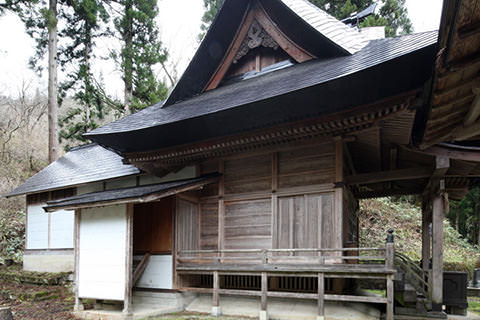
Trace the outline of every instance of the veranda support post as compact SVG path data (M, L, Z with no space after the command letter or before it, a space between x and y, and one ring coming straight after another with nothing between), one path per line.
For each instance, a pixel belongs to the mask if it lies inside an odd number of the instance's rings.
M388 274L386 283L387 295L386 318L386 320L394 320L394 284L393 282L394 278L394 274ZM394 240L393 229L389 229L386 241L386 248L385 265L386 269L393 270L394 268L395 249L394 244Z

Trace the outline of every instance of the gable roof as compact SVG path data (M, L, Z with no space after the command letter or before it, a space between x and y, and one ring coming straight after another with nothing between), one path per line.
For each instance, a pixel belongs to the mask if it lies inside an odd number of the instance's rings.
M122 159L119 155L96 144L87 144L89 145L80 146L72 149L59 159L52 163L29 179L24 183L9 193L4 196L8 197L63 188L82 184L139 174L141 170L131 165L127 165L123 164Z
M185 101L179 102L169 107L165 108L158 104L87 133L86 137L121 152L132 152L157 149L164 147L183 144L217 136L225 135L314 116L341 111L344 108L374 101L380 98L417 88L430 76L438 32L426 32L405 36L371 41L367 46L353 55L325 60L312 60L308 62L221 87ZM352 79L356 82L349 82L349 95L344 94L345 88L335 85L336 81ZM318 90L309 94L304 94L306 90ZM291 102L296 100L295 108L291 108ZM391 77L391 72L395 72L396 77ZM316 101L305 101L313 97ZM322 87L325 91L317 91ZM370 76L365 72L371 72Z
M214 74L231 49L232 44L243 24L249 12L259 6L265 11L268 16L284 35L306 51L318 58L329 58L350 55L364 47L368 42L358 30L351 28L305 0L225 0L195 55L184 73L165 103L164 108L193 97L203 92Z

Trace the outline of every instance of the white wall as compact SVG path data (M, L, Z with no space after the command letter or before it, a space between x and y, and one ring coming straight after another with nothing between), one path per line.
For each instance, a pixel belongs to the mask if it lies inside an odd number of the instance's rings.
M74 222L74 211L60 210L56 212L50 213L50 244L49 248L54 249L73 248L74 246L73 240Z
M26 245L26 249L66 249L73 248L74 215L73 211L62 210L54 213L46 213L42 208L47 204L36 204L34 205L29 205L27 209L27 224ZM50 235L50 243L49 240L49 233Z
M105 189L108 190L119 189L121 188L132 187L136 186L137 181L136 180L136 176L132 176L134 177L129 177L118 179L108 181L107 180Z
M135 287L142 288L170 289L172 289L172 279L173 275L172 273L173 261L171 255L152 255L146 268L142 275L135 285ZM134 259L137 260L141 260L142 256L135 256Z
M126 205L119 205L99 208L83 209L81 211L80 223L79 266L79 296L82 298L91 298L111 300L124 300L125 288L126 264L126 230L127 226L126 215Z

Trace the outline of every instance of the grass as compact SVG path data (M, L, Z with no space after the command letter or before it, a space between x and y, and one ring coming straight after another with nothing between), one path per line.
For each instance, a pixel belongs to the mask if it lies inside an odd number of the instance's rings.
M478 315L480 315L480 298L476 297L469 297L468 300L468 310Z

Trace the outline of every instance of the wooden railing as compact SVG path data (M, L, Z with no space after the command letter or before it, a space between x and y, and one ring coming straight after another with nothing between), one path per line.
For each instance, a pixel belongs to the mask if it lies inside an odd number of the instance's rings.
M182 250L177 253L176 264L176 270L179 275L209 275L213 276L212 288L184 288L180 290L209 293L213 293L213 306L212 313L218 315L220 311L219 302L220 294L233 295L259 296L261 300L261 315L267 311L267 297L274 297L309 299L318 299L318 318L324 317L324 301L337 301L379 303L387 304L386 320L393 320L393 306L394 292L393 281L395 272L394 265L395 255L392 230L390 231L385 248L332 248L276 249L201 250ZM379 297L331 294L325 294L325 278L386 279L387 297ZM318 285L318 293L268 291L268 277L297 277L316 278ZM230 275L253 276L261 276L261 290L220 289L220 276L232 276ZM356 255L345 255L349 253L356 253Z

